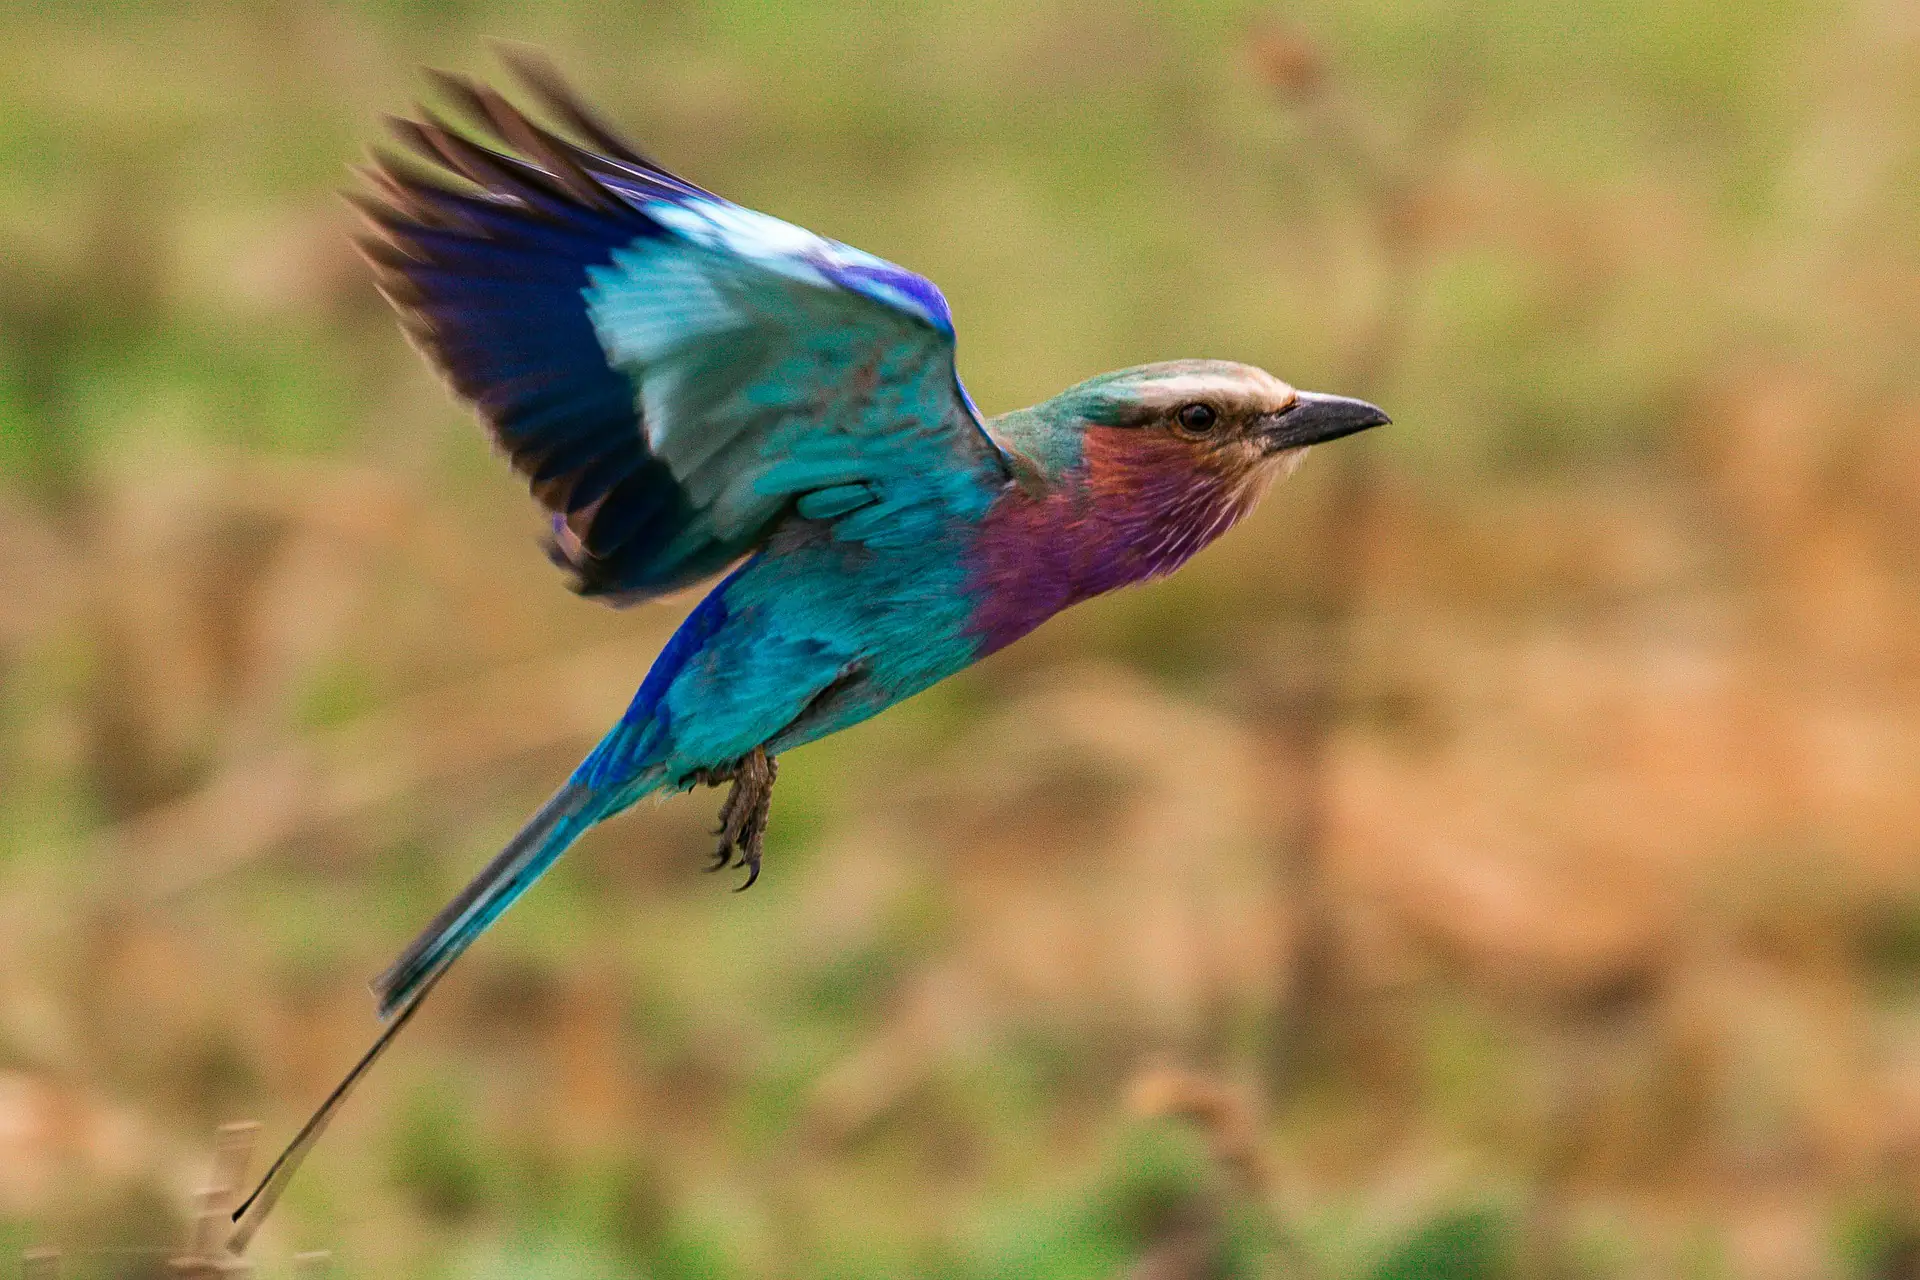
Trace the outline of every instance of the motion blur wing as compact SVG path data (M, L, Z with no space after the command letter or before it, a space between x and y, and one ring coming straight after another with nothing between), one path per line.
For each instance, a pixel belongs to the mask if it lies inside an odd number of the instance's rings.
M721 199L659 167L616 137L541 64L518 56L513 68L579 143L540 127L491 89L447 75L435 77L473 130L468 135L430 113L390 124L425 166L382 155L366 176L374 191L354 198L376 229L361 245L412 338L479 414L553 518L552 552L583 593L625 602L666 592L708 575L757 546L789 514L832 521L840 536L872 542L920 537L942 513L981 507L1006 473L1004 456L986 434L954 371L952 315L930 281L871 255Z

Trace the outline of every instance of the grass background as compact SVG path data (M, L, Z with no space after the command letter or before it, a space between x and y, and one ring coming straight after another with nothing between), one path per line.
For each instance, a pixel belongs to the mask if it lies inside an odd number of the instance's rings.
M532 504L401 339L347 244L342 167L423 89L421 63L492 73L487 36L538 43L651 153L719 192L922 270L954 304L963 377L989 413L1029 403L1100 369L1195 354L1234 358L1386 405L1397 425L1318 455L1256 517L1169 582L1095 602L886 717L785 759L765 878L743 898L702 874L713 795L645 807L595 833L469 957L322 1145L253 1253L269 1274L316 1249L344 1276L1898 1276L1914 1259L1920 1080L1920 19L1910 5L1507 0L1481 6L1336 0L1291 4L542 4L11 6L0 78L0 1257L52 1243L67 1275L162 1275L225 1120L257 1117L275 1147L372 1031L363 984L611 722L692 596L617 614L567 596L538 552Z

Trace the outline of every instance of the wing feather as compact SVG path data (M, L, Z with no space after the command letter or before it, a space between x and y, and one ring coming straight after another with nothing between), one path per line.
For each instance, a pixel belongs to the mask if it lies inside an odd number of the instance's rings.
M663 168L617 137L541 60L514 52L507 61L527 89L582 142L540 126L494 89L453 75L432 74L457 123L426 110L388 125L411 159L379 153L350 198L369 228L359 243L410 336L480 415L554 520L553 553L583 592L624 601L661 593L713 572L750 550L797 510L821 513L848 537L885 535L887 514L924 506L953 511L982 505L1008 472L954 374L951 313L931 283L880 259L722 200ZM834 496L803 504L818 489Z

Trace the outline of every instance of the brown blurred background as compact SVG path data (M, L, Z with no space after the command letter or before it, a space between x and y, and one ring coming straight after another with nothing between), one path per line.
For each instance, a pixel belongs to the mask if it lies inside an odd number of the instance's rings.
M903 5L884 16L818 3L212 5L171 12L105 2L7 13L0 79L0 1260L52 1245L64 1276L165 1275L225 1120L257 1118L275 1148L372 1034L365 980L512 830L613 719L692 596L619 614L569 597L540 554L532 504L402 339L347 245L341 167L420 91L422 62L492 73L485 36L537 42L648 149L704 185L928 273L953 300L963 376L992 413L1110 367L1193 354L1237 358L1387 406L1395 427L1320 453L1248 523L1170 582L1096 602L880 720L785 759L766 876L746 896L703 874L714 793L648 806L594 833L463 964L323 1143L253 1253L267 1275L316 1249L348 1277L1887 1276L1920 1266L1920 10L1904 0L1412 3Z

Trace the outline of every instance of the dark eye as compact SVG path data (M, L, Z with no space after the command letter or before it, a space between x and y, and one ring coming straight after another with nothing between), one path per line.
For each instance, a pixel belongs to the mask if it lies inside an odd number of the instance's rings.
M1200 434L1208 432L1218 423L1218 413L1211 405L1195 402L1183 406L1177 411L1176 419L1181 429L1189 433Z

